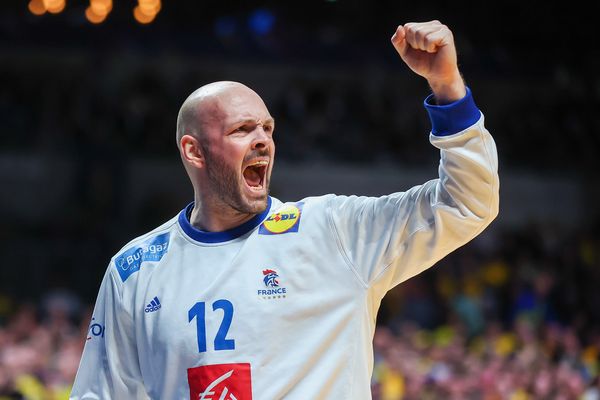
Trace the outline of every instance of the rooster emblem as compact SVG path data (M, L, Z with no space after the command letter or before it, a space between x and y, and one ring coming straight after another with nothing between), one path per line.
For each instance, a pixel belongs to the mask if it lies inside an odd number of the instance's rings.
M279 286L279 282L277 278L279 277L276 271L270 269L262 270L264 277L263 279L265 284L268 287L277 287Z

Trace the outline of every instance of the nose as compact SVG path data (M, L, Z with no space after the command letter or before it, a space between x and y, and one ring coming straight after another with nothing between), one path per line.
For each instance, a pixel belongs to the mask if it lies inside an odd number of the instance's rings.
M263 149L269 146L272 141L272 136L265 131L262 125L257 125L254 133L255 133L251 146L252 149Z

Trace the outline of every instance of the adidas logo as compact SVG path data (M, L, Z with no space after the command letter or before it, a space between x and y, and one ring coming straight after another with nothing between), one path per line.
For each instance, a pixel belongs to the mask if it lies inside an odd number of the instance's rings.
M144 310L147 313L153 312L159 310L161 307L160 301L159 301L158 297L155 296L151 302L147 305L146 306Z

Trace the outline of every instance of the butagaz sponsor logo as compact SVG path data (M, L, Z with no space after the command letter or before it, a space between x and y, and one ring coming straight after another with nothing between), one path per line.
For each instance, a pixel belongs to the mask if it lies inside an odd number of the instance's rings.
M152 261L160 261L167 252L169 243L169 233L164 233L125 251L125 252L115 258L115 263L120 276L123 282L131 275L140 269L143 262Z
M88 331L88 335L86 339L87 340L89 340L95 338L104 338L105 334L105 325L96 321L94 317L92 317L90 325Z
M263 283L266 288L258 289L257 294L264 299L278 299L285 298L287 293L287 289L281 286L279 275L275 270L269 268L262 270L263 278Z
M222 364L202 366L188 369L188 382L190 389L190 398L200 400L252 400L251 377L251 369L249 363L240 363L236 364Z
M155 296L152 301L148 304L146 306L144 309L145 313L155 312L161 308L161 304L158 298L158 297Z

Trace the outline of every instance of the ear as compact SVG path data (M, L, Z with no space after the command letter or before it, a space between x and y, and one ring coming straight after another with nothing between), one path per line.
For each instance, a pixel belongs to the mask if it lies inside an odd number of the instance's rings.
M184 161L193 166L197 168L202 168L205 164L205 160L199 140L195 137L191 135L186 134L181 137L180 142L180 152L182 157Z

